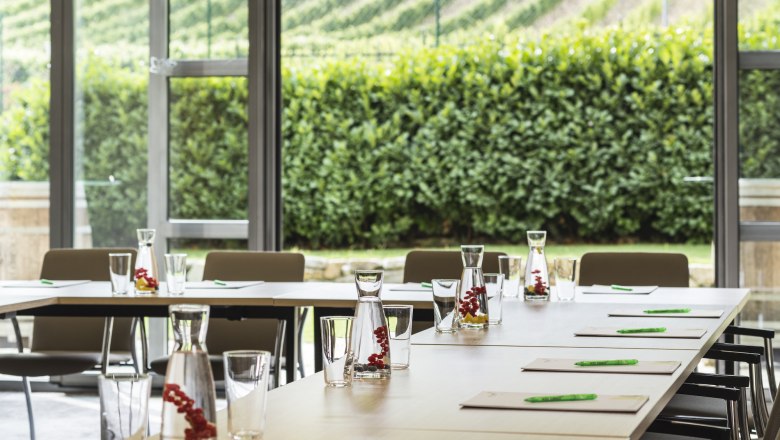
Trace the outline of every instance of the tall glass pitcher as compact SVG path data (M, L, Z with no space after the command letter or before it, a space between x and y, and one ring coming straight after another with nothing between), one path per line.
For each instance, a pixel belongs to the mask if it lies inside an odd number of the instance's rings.
M548 301L550 295L549 276L544 248L546 240L546 231L528 231L527 236L528 244L530 249L526 265L524 296L525 300L530 301Z
M178 304L169 306L169 313L176 341L175 349L168 362L163 391L163 402L161 440L179 439L217 439L216 424L215 386L205 342L208 324L209 306L204 305Z
M153 293L159 290L159 273L153 245L156 233L155 229L137 229L138 247L138 252L136 257L135 272L135 288L138 293Z
M488 328L488 302L482 269L482 262L484 249L484 245L462 245L461 249L463 266L460 288L458 292L458 327L463 328L477 329Z
M354 275L359 296L352 328L352 346L354 358L353 367L353 379L384 379L389 378L391 373L390 350L386 318L384 314L380 296L382 285L383 271L375 270L357 270Z

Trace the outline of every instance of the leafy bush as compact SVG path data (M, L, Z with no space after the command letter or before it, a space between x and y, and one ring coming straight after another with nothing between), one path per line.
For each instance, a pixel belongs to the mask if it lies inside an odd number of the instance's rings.
M598 33L546 38L512 47L489 41L468 47L444 47L403 54L391 63L368 64L350 60L283 70L283 173L284 229L286 244L308 247L380 246L422 238L483 239L523 242L526 229L546 228L556 240L609 241L623 239L708 242L712 239L712 187L684 182L686 176L712 175L713 100L711 43L692 30L645 31L614 29ZM245 218L247 186L246 83L233 77L172 81L171 128L172 215L182 218ZM84 178L102 180L112 174L122 185L89 188L87 193L96 244L112 244L112 238L146 221L146 77L109 69L88 70L84 96ZM1 149L0 173L14 179L45 178L47 149L45 92L39 87L26 91L20 108L3 114L0 139L17 151L9 161L8 148ZM743 118L743 133L754 133L750 156L768 159L744 164L745 175L771 175L778 172L776 135L758 136L777 116L777 102L763 106L754 104L750 118ZM762 76L743 80L743 93L759 98L778 88Z

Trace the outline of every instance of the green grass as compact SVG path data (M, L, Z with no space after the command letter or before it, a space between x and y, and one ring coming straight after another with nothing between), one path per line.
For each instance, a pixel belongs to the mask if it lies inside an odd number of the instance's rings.
M589 244L570 244L560 245L553 243L548 243L546 250L548 257L553 258L559 256L579 257L587 252L606 252L610 251L631 252L674 252L686 254L691 264L712 264L712 250L710 244ZM362 259L402 257L409 252L411 248L375 249L360 250L340 249L318 250L308 250L293 248L286 251L300 252L307 256L338 259ZM505 252L510 255L520 255L525 257L529 248L525 245L488 245L485 250ZM172 249L171 252L182 252L187 253L190 259L203 260L208 250L198 249ZM458 250L459 246L428 248L426 249Z

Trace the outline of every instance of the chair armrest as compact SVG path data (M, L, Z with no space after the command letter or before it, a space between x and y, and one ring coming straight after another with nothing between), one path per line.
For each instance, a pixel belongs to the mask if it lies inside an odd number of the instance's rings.
M706 358L734 362L744 362L750 364L759 364L761 360L761 356L753 353L736 352L732 351L710 350L705 355Z
M764 329L744 327L737 326L731 325L724 330L723 334L734 335L749 336L760 337L766 339L773 339L775 335L775 331L771 329Z
M738 388L720 387L705 385L701 385L684 383L676 393L680 394L721 399L728 401L736 401L740 399L741 392Z
M701 373L694 372L689 375L685 382L686 383L702 385L708 385L738 388L745 388L749 387L749 376L728 375Z
M728 343L716 342L710 349L712 350L725 351L742 352L756 354L763 356L765 353L764 347L760 346L741 344Z
M679 421L663 419L656 419L650 426L647 431L651 432L699 438L718 440L727 440L731 438L731 430L727 428L683 421Z

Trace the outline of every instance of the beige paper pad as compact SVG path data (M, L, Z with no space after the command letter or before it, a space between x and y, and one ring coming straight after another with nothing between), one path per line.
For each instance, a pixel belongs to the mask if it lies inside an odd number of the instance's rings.
M577 361L600 360L602 359L567 359L539 358L522 367L526 371L572 372L595 373L618 373L641 374L672 374L680 365L680 361L640 361L634 365L596 366L588 366L586 367L574 365Z
M567 411L636 413L649 398L644 395L598 395L597 399L591 400L560 402L551 402L531 403L523 400L528 397L537 396L552 395L552 393L489 392L483 392L462 403L461 406L467 408L509 409L526 410Z
M260 284L264 281L224 281L224 285L217 284L212 281L201 281L199 282L186 282L184 286L188 289L198 290L203 289L239 289Z
M606 294L629 295L642 295L649 294L657 289L659 286L623 286L633 290L629 291L614 289L609 285L595 285L582 287L582 293L587 294Z
M623 334L616 331L628 327L587 327L574 333L577 336L614 337L645 338L671 338L694 339L700 338L706 333L706 329L688 328L669 328L664 332L632 333Z
M619 317L645 317L668 318L673 318L677 317L684 318L719 318L723 315L723 310L702 309L692 309L687 313L644 313L642 309L622 309L609 312L608 316Z

